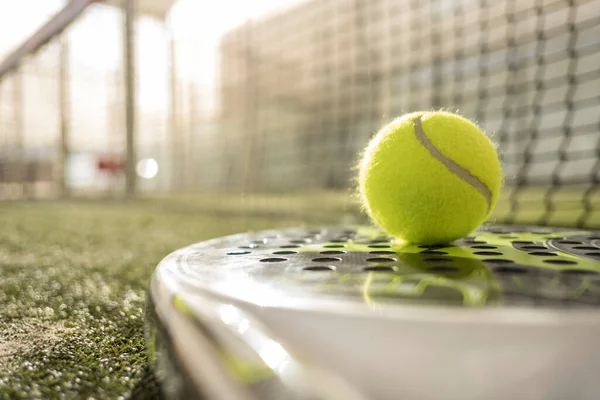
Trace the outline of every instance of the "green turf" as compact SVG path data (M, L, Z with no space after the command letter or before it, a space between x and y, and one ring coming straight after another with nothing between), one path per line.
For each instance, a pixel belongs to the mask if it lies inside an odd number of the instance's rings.
M143 313L146 289L152 272L159 261L171 251L198 241L227 234L278 227L319 224L360 223L365 221L349 193L314 193L301 195L243 196L182 196L151 200L121 201L25 202L0 203L0 398L12 399L25 398L146 398L158 395L157 387L149 370L143 335ZM535 223L540 215L528 215L527 210L543 210L542 200L537 198L534 207L524 207L516 218ZM557 213L568 227L583 212L580 203L563 214ZM600 226L600 216L596 210L587 221L591 228ZM500 216L509 210L505 199L498 208Z
M179 201L147 201L131 202L91 202L9 203L0 205L0 258L2 283L0 287L0 397L9 399L39 397L116 398L120 396L149 397L156 395L156 387L148 373L143 330L143 313L146 289L152 272L159 261L172 250L204 239L240 232L301 224L300 220L280 215L247 217L241 213L228 216L213 212L208 213L188 200L185 208Z

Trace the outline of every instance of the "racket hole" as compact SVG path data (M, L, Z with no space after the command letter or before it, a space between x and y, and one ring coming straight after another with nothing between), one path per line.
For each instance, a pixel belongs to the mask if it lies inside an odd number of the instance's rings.
M465 240L465 243L468 244L485 244L488 242L477 240Z
M511 242L514 244L525 245L531 244L532 245L536 243L537 242L529 241L524 241L520 240L519 241L515 241Z
M498 264L506 264L513 263L513 261L508 259L484 259L483 262Z
M324 251L320 252L320 254L327 255L339 255L347 253L345 252L347 251L339 250L327 250L329 251Z
M367 254L376 255L395 255L396 253L392 251L380 250L376 251L371 251Z
M391 246L389 245L375 244L374 244L367 246L370 248L382 249L387 248L391 248Z
M486 245L473 245L472 248L479 249L497 249L497 247L496 246Z
M346 247L346 245L338 244L334 244L332 245L324 245L323 248L342 248Z
M395 268L394 267L386 266L368 266L370 267L366 267L362 270L369 272L394 272L395 270Z
M438 249L446 247L445 245L420 245L419 248L428 249Z
M593 252L585 253L586 256L599 257L600 257L600 251L596 251L598 252Z
M546 263L553 264L568 265L577 264L577 262L575 261L560 259L550 259L546 260L544 260L542 261Z
M335 267L331 266L311 266L303 268L303 270L308 271L334 271L335 269Z
M283 249L300 248L301 246L296 244L292 244L290 245L283 245L279 247Z
M393 258L379 257L375 257L373 258L367 258L366 261L369 262L394 262L397 260Z
M561 272L562 274L571 275L597 275L598 271L585 270L581 269L568 269L566 270L562 270Z
M544 246L538 245L524 245L526 246L522 246L521 249L528 250L548 250L548 248Z
M310 261L317 262L337 262L342 261L342 259L337 257L322 257L318 258L315 258Z
M580 250L587 250L596 251L600 250L596 247L592 246L574 246L573 249Z
M277 255L290 255L299 253L297 251L287 250L283 250L281 251L277 251L272 253L272 254Z
M579 241L567 240L559 240L558 243L565 244L573 244L571 245L583 244L583 243Z
M288 259L284 258L274 257L269 258L261 259L260 262L269 263L275 263L288 261Z
M232 251L227 253L227 255L242 255L249 254L252 252L248 251L241 250L239 251Z
M497 256L502 255L504 254L500 252L488 251L477 251L472 254L484 256Z

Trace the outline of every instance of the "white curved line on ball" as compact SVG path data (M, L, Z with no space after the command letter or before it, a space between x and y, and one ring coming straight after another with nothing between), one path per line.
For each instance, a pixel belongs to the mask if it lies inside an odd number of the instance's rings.
M433 157L439 161L454 174L476 189L485 199L487 203L487 208L489 212L491 205L492 194L488 187L469 171L458 164L451 159L445 156L436 148L423 131L421 117L419 116L413 120L415 134L420 143L426 148Z

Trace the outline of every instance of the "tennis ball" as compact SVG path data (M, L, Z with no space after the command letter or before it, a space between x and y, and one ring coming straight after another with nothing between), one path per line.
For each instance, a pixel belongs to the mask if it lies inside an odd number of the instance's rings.
M494 145L474 123L456 114L441 111L410 113L396 119L380 130L368 144L360 164L359 179L359 190L365 209L373 221L390 235L417 244L445 244L467 235L478 227L490 214L497 200L502 184L501 165Z

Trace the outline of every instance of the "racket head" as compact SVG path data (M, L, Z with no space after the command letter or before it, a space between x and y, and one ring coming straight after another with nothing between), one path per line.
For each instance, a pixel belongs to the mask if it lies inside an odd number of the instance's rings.
M292 380L271 372L299 398L336 396L336 392L371 398L439 398L440 394L465 398L493 398L492 394L519 398L525 390L583 398L599 389L590 372L600 365L592 340L600 331L598 307L600 303L600 234L585 231L503 226L489 226L449 246L421 246L398 243L373 227L360 226L351 228L293 229L236 235L199 243L174 252L161 262L154 275L149 295L154 327L161 325L174 336L173 320L203 318L213 330L228 326L217 310L234 310L266 337L281 345L298 372ZM190 387L202 387L201 374L190 380L190 371L196 367L177 361L172 364L186 377ZM315 379L315 370L318 376L328 376L317 386L328 389L316 394L302 388ZM252 392L233 378L231 386L242 387L240 399Z

